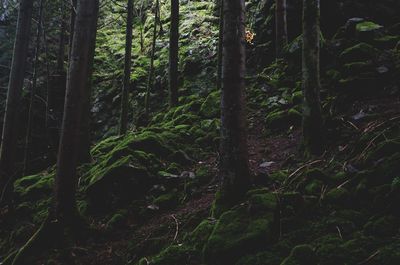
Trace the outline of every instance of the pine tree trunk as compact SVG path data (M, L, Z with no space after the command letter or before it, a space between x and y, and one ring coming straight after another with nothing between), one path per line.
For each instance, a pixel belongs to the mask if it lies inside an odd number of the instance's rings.
M22 89L24 81L29 44L29 39L31 28L31 24L33 8L33 0L21 0L20 3L14 48L8 88L6 107L3 126L2 139L0 154L0 195L4 194L6 186L11 189L13 185L9 185L9 182L15 173L15 164L17 144L18 126L18 118L19 114Z
M245 105L245 62L246 58L245 51L245 0L231 0L229 1L224 1L224 21L223 64L221 110L221 142L220 153L221 157L220 168L220 173L222 178L221 197L222 203L231 205L238 201L243 197L249 186L250 181L249 176L247 137Z
M57 70L59 73L63 73L64 71L65 48L65 44L66 24L66 20L65 3L61 0L60 7L61 16L60 19L61 19L60 24L60 30L59 43L57 59Z
M43 1L45 0L40 0L39 5L39 12L37 26L36 40L36 44L33 62L32 68L33 70L32 83L30 99L28 115L27 129L25 141L24 155L23 170L23 175L27 175L29 171L30 153L32 128L33 116L34 106L34 102L36 93L37 81L37 77L39 60L40 46L42 26L43 6Z
M147 89L145 99L145 114L147 120L149 113L150 96L151 90L151 89L153 85L154 67L155 52L155 48L157 36L157 26L158 18L159 2L160 1L156 0L155 14L154 18L153 35L151 51L151 57L149 73L147 85Z
M171 0L171 23L170 28L169 51L169 78L170 100L170 107L177 106L178 104L178 63L179 57L178 59L179 45L179 0Z
M68 222L73 222L77 214L76 201L75 197L77 184L77 174L76 170L79 157L81 151L80 146L82 144L81 133L81 123L85 121L84 117L86 109L85 103L89 101L90 93L90 84L93 67L93 63L99 4L99 0L79 0L77 10L74 34L72 43L71 58L68 72L66 98L64 110L64 114L58 158L55 191L55 207L54 212L56 219Z
M320 0L303 0L303 34L302 69L303 87L304 99L303 122L303 143L307 154L316 155L321 154L323 145L322 140L323 139L322 130L323 123L320 99L320 31L319 21L320 17Z
M286 4L286 0L276 0L275 20L276 28L276 57L277 59L282 58L282 54L283 48L287 45L288 41L287 30L287 21Z
M120 123L119 134L123 135L127 132L128 116L128 92L130 84L131 65L132 53L132 46L133 14L133 0L128 0L127 13L126 35L125 50L124 76L122 93L121 100L121 108Z
M72 49L72 44L74 32L75 21L77 9L77 0L71 0L72 8L71 6L70 20L70 24L69 41L69 60L70 62L70 58Z
M217 57L218 55L217 64L217 89L219 90L221 89L222 71L222 64L223 54L222 56L223 50L223 31L224 19L224 15L223 10L224 0L220 0L219 3L220 7L219 8L220 15L219 20L219 29L218 44Z

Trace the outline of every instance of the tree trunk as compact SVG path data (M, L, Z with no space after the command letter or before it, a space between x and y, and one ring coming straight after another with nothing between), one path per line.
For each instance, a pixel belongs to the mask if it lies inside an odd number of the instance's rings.
M60 18L60 30L59 43L57 59L57 70L59 73L63 73L64 71L65 48L66 20L65 4L64 1L61 1L60 6L61 17Z
M287 45L288 41L287 28L287 19L286 4L286 0L276 0L275 20L276 28L276 58L278 59L282 58L282 54L283 48Z
M29 171L30 154L32 126L33 118L34 102L36 93L37 81L37 76L39 60L40 46L42 26L43 6L43 1L45 0L40 0L39 5L39 12L37 26L36 40L36 44L33 62L32 68L33 70L32 83L30 99L28 115L27 129L25 141L24 159L23 166L23 175L27 175Z
M120 123L119 134L123 135L127 132L128 114L128 92L130 84L131 65L132 53L132 41L133 19L133 0L128 0L127 11L126 37L125 48L124 76L122 93L121 100L121 110Z
M18 124L18 117L20 106L20 102L26 67L26 63L29 46L29 40L33 8L33 0L21 0L20 3L14 48L8 88L6 107L3 126L2 139L0 154L0 194L5 195L5 188L7 187L11 189L13 185L8 185L10 181L15 173L15 163L17 146Z
M303 143L307 154L316 155L321 154L323 145L322 140L323 139L322 130L323 123L320 99L320 31L319 21L320 15L320 0L303 0L303 35L302 66L302 72L304 100L303 121Z
M169 78L170 100L169 98L170 103L170 107L178 105L178 63L179 57L178 59L179 45L179 0L171 0L171 23L170 28L169 51Z
M77 0L71 0L72 8L71 6L70 19L70 24L69 41L69 60L70 62L70 58L72 49L72 44L74 32L75 21L77 9Z
M238 201L243 197L249 186L250 178L248 158L247 137L245 106L245 10L245 0L231 0L229 1L224 1L224 21L223 66L221 104L221 141L220 154L221 152L220 172L222 180L222 185L220 193L221 202L226 205L232 205Z
M155 52L155 48L157 36L157 28L159 4L159 0L156 0L155 14L154 18L153 35L151 53L151 58L150 67L147 85L147 89L145 99L145 114L147 120L149 113L149 105L151 89L153 85L154 66Z
M224 15L223 10L224 0L220 0L219 3L220 7L219 8L220 15L219 20L219 29L218 44L217 57L218 55L217 64L217 89L220 90L221 88L222 72L223 46L223 31L224 19Z
M47 155L49 164L52 164L56 162L58 148L60 136L60 132L62 120L66 85L66 72L64 67L66 42L66 17L67 11L66 13L65 3L61 0L60 7L61 14L60 19L60 30L57 60L57 69L51 76L48 81L50 85L48 86L47 93L47 106L46 125L48 137L48 153ZM71 23L74 21L75 11L72 8L71 13ZM68 40L68 48L72 40ZM71 24L71 29L74 29ZM69 52L67 57L70 57ZM76 0L74 4L76 5Z
M92 72L98 15L99 4L99 0L80 0L78 3L74 34L72 43L71 58L68 71L66 97L59 152L58 157L55 190L55 206L54 213L56 219L68 222L74 222L77 215L76 199L75 198L77 182L77 174L76 170L82 143L81 134L81 123L85 122L84 117L86 109L85 103L89 101L90 93L90 85Z

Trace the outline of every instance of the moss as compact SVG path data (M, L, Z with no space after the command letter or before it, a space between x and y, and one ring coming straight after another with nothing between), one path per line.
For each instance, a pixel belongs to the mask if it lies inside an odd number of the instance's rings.
M281 260L281 258L277 255L278 254L271 251L264 251L256 254L251 255L247 255L241 258L235 265L260 265L279 264Z
M249 197L249 211L252 212L256 212L275 211L277 207L277 195L272 193L263 193L259 194L254 194Z
M14 190L20 198L25 200L29 199L30 200L34 200L45 197L50 195L53 189L54 179L54 174L38 174L36 175L27 176L17 179L14 183Z
M275 237L273 232L274 218L274 213L271 211L262 212L255 214L249 213L243 205L239 207L228 211L221 215L203 251L203 256L207 264L232 264L239 259L242 255L256 250L275 240Z
M277 129L281 129L289 127L293 125L299 125L301 122L302 118L302 114L298 111L296 109L292 108L293 109L285 110L281 110L273 112L267 115L266 120L267 127L274 130Z
M141 264L162 265L171 265L184 264L188 264L193 256L194 252L192 249L182 244L178 245L174 245L169 247L165 249L156 256L150 259L148 259L151 263L147 263L147 259L142 259L138 264L141 265Z
M360 62L364 62L369 60L373 60L378 52L372 45L365 43L359 43L343 51L340 55L340 59L345 63Z
M320 265L331 265L346 264L347 259L349 255L349 250L344 248L342 245L342 240L336 235L327 235L313 242L316 247L316 254L318 258Z
M322 189L322 188L324 184L322 181L317 180L313 180L305 186L304 190L306 194L313 195L319 195L321 193Z
M282 265L317 265L318 263L313 248L309 245L300 245L293 248L293 249L290 254L281 264Z
M347 189L343 188L337 188L330 190L325 196L324 201L329 204L333 205L347 208L351 206L350 195L349 191Z
M154 204L160 207L160 209L164 209L162 210L174 208L178 205L179 201L179 195L176 191L161 195L153 200L153 204Z
M109 219L107 223L107 227L113 229L119 227L124 224L128 212L125 210L122 210L118 211Z
M201 252L204 246L207 242L213 230L215 225L215 221L213 220L203 220L193 231L185 236L184 242L191 246L196 250Z
M209 94L203 103L200 108L200 115L206 118L215 118L219 117L220 109L220 91L216 91Z
M360 32L370 31L374 31L382 28L384 27L380 25L373 22L367 21L363 21L365 22L358 23L356 26L356 30Z
M399 220L396 218L392 216L382 216L384 217L377 218L373 218L367 222L365 226L364 227L364 233L367 235L372 235L382 237L390 237L396 235L399 231Z

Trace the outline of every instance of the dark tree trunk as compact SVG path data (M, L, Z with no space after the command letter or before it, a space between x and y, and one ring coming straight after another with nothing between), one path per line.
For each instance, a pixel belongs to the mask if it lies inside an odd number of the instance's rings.
M303 122L303 143L307 154L318 155L322 153L323 145L322 140L323 138L322 131L323 122L320 99L320 44L320 28L319 24L320 12L320 0L303 0L303 30L302 73L304 99Z
M0 195L4 194L6 186L11 189L13 185L8 185L10 181L15 173L15 164L17 144L18 126L18 117L20 106L21 93L24 81L29 44L33 6L33 0L21 0L20 2L13 56L9 80L6 106L3 126L2 139L0 154Z
M39 5L39 12L37 26L36 40L36 44L33 62L32 68L33 70L32 82L30 99L28 115L27 129L25 141L24 155L23 170L23 175L27 175L29 172L30 153L32 128L33 116L34 107L34 103L36 92L38 67L39 61L40 46L42 27L43 5L44 0L40 0Z
M178 105L178 63L179 57L178 59L179 45L179 0L171 0L171 23L170 28L169 51L169 78L170 100L169 98L170 103L170 107Z
M72 47L73 36L74 34L75 21L77 9L77 0L71 0L71 4L72 4L71 8L70 17L70 24L69 41L69 61L70 59Z
M82 144L81 125L85 121L84 117L86 109L86 102L89 102L90 92L90 84L93 66L93 62L99 6L99 0L80 0L78 3L74 34L72 43L71 58L68 71L66 97L59 152L58 157L55 190L55 206L54 213L56 219L68 222L74 222L77 212L75 195L77 183L77 174L76 169L81 150L80 145Z
M62 119L66 85L66 72L64 67L65 59L66 41L67 43L66 34L67 29L66 20L67 20L66 15L65 1L61 1L60 6L61 15L60 18L60 32L57 59L57 69L51 76L48 81L50 85L48 86L47 93L47 108L46 125L48 136L48 163L52 164L56 162ZM71 7L71 23L74 21L75 13L74 9ZM68 40L68 47L71 45L72 39ZM74 5L76 6L76 1L74 1ZM73 25L69 26L73 29ZM69 52L67 57L70 57Z
M121 108L120 123L119 134L123 135L127 132L128 116L128 92L130 84L131 65L132 53L132 41L133 19L133 0L128 0L127 11L126 37L125 48L124 76L122 93L121 100Z
M250 184L250 176L248 158L246 118L245 109L245 13L245 0L230 0L224 2L224 21L223 64L221 110L221 144L220 151L221 155L220 172L222 180L221 195L221 202L226 205L231 205L242 199Z
M159 19L158 18L159 2L160 1L156 0L156 6L154 10L155 10L153 31L153 35L151 51L151 59L149 73L147 85L147 88L145 100L145 114L147 120L149 113L150 96L151 90L151 89L153 85L154 67L155 52L155 48L157 36L157 23Z
M287 45L288 41L287 28L287 19L286 4L286 0L276 0L275 20L276 28L276 58L282 58L282 54L283 48Z
M219 13L220 11L219 18L219 28L218 43L217 58L218 56L217 63L217 78L216 83L217 81L217 89L219 90L221 89L222 71L223 48L223 31L224 19L224 15L223 10L224 0L220 0L219 3Z
M60 30L59 43L57 59L57 70L59 73L63 73L64 71L65 48L65 44L66 26L66 18L65 5L64 1L61 1L60 6L61 17L60 18Z

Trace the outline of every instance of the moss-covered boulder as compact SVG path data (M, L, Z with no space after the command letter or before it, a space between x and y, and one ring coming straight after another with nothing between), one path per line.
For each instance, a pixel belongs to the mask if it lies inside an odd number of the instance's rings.
M290 254L281 264L282 265L317 265L318 263L316 256L313 249L310 245L299 245L292 249L291 253Z
M275 218L275 211L277 206L276 195L264 194L264 197L254 194L250 200L250 207L240 206L224 213L218 221L203 250L203 256L207 264L233 264L244 254L253 252L275 241L276 237L274 228Z
M372 45L365 43L360 43L346 49L340 54L340 58L343 63L362 62L375 59L378 52Z

